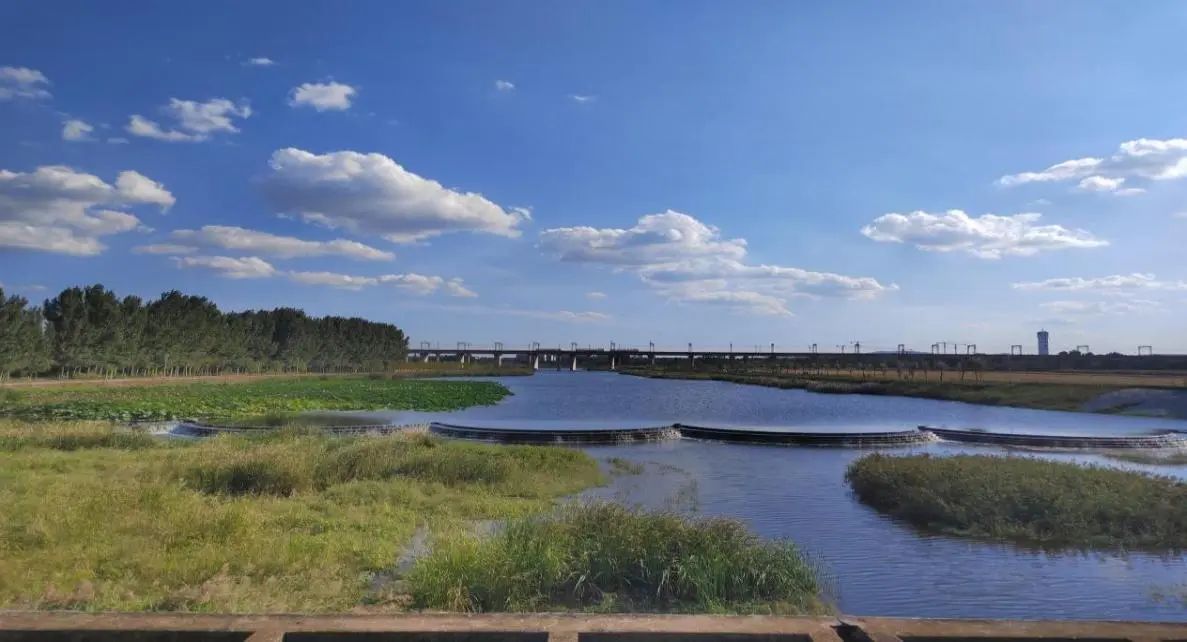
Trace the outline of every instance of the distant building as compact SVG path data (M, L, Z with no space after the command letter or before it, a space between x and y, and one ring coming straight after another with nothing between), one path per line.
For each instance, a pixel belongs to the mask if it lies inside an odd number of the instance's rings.
M1038 349L1038 355L1045 356L1049 355L1049 333L1045 330L1041 330L1037 333Z

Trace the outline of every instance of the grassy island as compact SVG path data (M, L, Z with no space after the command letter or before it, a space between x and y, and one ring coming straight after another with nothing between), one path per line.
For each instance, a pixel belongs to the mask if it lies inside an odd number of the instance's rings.
M633 368L622 371L627 374L652 378L710 380L830 394L858 394L913 397L1000 406L1008 406L1049 410L1078 411L1087 403L1103 395L1127 387L1166 386L1165 378L1153 378L1146 384L1139 374L1118 379L1107 376L1081 377L1035 373L992 373L964 378L953 372L945 379L938 379L934 373L931 379L900 379L891 374L872 372L866 376L838 372L804 374L796 372L781 373L740 371L732 369L693 371L668 368ZM1097 412L1109 413L1124 412L1126 407L1103 408Z
M404 410L443 411L496 403L510 392L502 385L492 382L420 380L377 376L306 377L256 379L231 383L202 382L108 385L92 383L49 386L0 388L0 416L37 420L109 420L113 421L162 420L182 418L232 419L279 413L315 410Z
M1088 466L1022 457L984 456L892 456L873 454L853 462L845 476L859 500L881 512L923 529L958 535L998 539L1056 548L1126 548L1175 551L1187 549L1187 484L1171 479L1106 467Z

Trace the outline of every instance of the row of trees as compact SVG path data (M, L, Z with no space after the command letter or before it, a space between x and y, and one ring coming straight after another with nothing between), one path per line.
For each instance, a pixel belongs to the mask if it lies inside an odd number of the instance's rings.
M222 312L209 299L170 291L147 303L135 296L120 298L101 285L68 288L38 308L19 296L6 297L0 288L0 378L16 375L182 375L269 371L314 372L383 371L405 359L408 338L394 325L333 316L314 318L297 309L283 308L268 311Z

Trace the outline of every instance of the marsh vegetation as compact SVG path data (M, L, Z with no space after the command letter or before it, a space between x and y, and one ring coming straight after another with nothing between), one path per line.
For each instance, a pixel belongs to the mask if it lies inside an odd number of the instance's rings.
M80 384L64 386L8 388L0 389L0 415L35 420L102 420L125 421L163 420L181 418L226 419L251 419L278 413L294 413L315 410L400 410L443 411L496 403L509 393L502 385L492 382L418 380L376 376L333 376L254 379L237 383L192 382L145 385L108 386L97 384Z
M682 612L814 614L829 611L820 598L821 586L817 571L791 542L763 540L735 520L692 518L674 513L649 513L613 504L568 505L557 512L514 521L491 539L464 537L445 542L417 564L409 577L414 605L424 608L469 611L524 611L579 610L602 612L671 611Z
M555 499L602 482L596 462L578 451L554 448L491 446L439 441L421 434L392 437L329 438L299 430L284 430L251 437L219 437L195 443L161 440L126 429L84 422L56 425L3 423L0 432L0 608L63 608L93 610L282 611L345 611L365 603L380 609L405 609L406 594L374 589L372 580L392 565L417 529L426 529L443 541L470 531L475 520L508 520L547 510Z
M1187 482L1101 466L1089 466L1024 457L966 455L937 457L927 455L895 456L876 454L855 461L845 475L858 500L882 512L920 528L957 535L999 539L1054 548L1126 548L1173 551L1187 549Z

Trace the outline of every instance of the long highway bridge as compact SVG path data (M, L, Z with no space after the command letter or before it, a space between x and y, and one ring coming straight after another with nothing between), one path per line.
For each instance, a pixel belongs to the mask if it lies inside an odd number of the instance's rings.
M657 360L735 360L748 361L754 359L781 360L806 360L826 358L851 358L862 356L867 359L890 358L911 354L900 348L899 352L861 354L857 352L824 353L816 351L813 345L808 351L777 351L772 343L769 350L699 349L690 344L684 349L657 348L653 342L645 349L621 347L613 343L606 347L580 347L575 341L568 346L546 347L536 343L520 348L507 346L497 342L490 346L475 346L461 341L454 347L433 346L428 342L422 342L418 348L409 348L408 359L427 362L449 359L464 363L483 358L492 360L501 365L505 358L528 363L535 369L550 367L557 369L577 370L581 362L597 361L608 365L611 370L635 363L655 364Z
M581 346L575 342L555 347L534 343L522 347L508 346L498 341L485 347L459 341L454 347L434 345L426 341L408 350L408 359L426 362L446 360L465 363L477 360L490 360L500 367L506 358L529 365L534 369L578 370L580 366L592 365L613 370L629 365L655 365L658 361L669 362L684 360L695 366L697 361L751 361L756 360L810 363L891 365L942 359L952 364L952 360L975 357L987 367L1042 369L1084 366L1086 360L1097 363L1096 368L1184 369L1187 365L1187 356L1152 353L1095 355L1087 351L1061 355L1022 354L1015 345L1009 353L989 354L977 351L976 344L934 343L930 352L911 350L900 344L895 350L862 351L860 342L842 346L835 352L819 351L814 343L803 351L777 350L775 344L753 349L717 348L697 348L692 343L681 349L658 347L653 343L644 348L623 347L611 342L607 347Z

